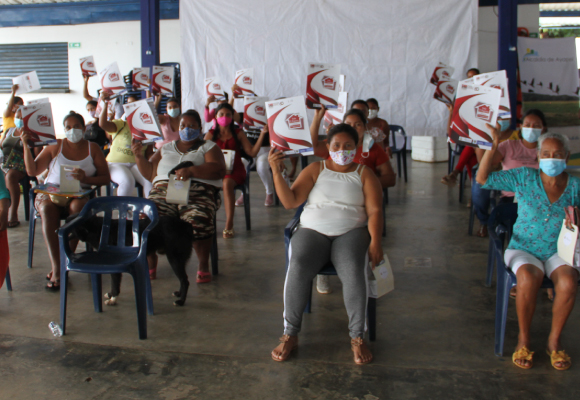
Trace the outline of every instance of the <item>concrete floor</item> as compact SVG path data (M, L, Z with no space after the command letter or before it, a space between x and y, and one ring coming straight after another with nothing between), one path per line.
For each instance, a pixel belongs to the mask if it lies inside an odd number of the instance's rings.
M458 203L458 190L438 183L447 166L409 161L409 182L400 181L390 192L390 203L387 210L387 238L383 241L395 273L396 290L378 301L377 341L371 344L374 362L362 368L353 364L340 285L335 277L332 282L334 293L325 296L314 294L312 315L305 315L298 353L286 363L273 362L269 355L282 333L284 266L283 228L294 211L263 207L264 189L256 174L252 173L252 232L245 232L242 209L236 209L236 239L219 241L220 275L209 285L191 285L185 308L173 307L171 293L179 286L165 258L161 257L157 280L152 281L156 315L148 318L148 340L139 341L131 278L124 279L120 303L98 315L93 309L88 276L71 273L67 336L54 338L46 325L59 319L59 294L45 292L45 276L50 267L40 229L36 233L34 269L26 268L28 233L26 223L9 231L13 292L0 289L0 399L208 399L212 398L229 399L468 399L579 399L580 368L577 361L568 372L554 371L544 350L550 324L551 304L545 295L540 296L533 326L532 350L537 350L534 369L525 371L512 366L511 357L517 334L514 304L510 304L505 357L497 358L493 351L495 288L483 287L488 240L467 236L468 208ZM572 314L562 339L573 360L580 360L580 342L574 339L580 328L577 308ZM430 257L432 267L409 267L408 257ZM224 210L219 211L218 229L223 229ZM195 270L193 265L189 267L191 281Z

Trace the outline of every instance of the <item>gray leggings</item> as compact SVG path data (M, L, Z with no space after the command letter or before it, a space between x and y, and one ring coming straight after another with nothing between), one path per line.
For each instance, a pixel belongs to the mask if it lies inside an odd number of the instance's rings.
M290 259L286 279L284 293L284 334L291 335L297 335L301 328L302 316L307 303L313 280L322 267L331 260L342 283L344 300L349 320L349 331L352 338L362 337L364 333L367 297L366 272L367 254L370 241L370 237L367 227L352 230L340 236L327 236L307 228L299 228L292 236L290 246Z

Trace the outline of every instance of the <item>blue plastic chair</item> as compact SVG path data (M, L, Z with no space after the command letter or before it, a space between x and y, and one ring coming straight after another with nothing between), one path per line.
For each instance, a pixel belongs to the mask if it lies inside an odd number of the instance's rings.
M61 328L64 336L66 329L66 317L68 278L68 271L91 273L95 312L102 312L102 287L101 274L128 273L132 275L134 281L139 335L139 339L147 339L147 333L146 308L151 316L153 312L153 305L146 253L148 234L158 222L157 208L152 201L135 197L114 197L96 198L89 201L85 206L77 218L69 222L59 229L59 239L61 263ZM70 248L68 238L73 229L99 213L104 213L103 225L99 247L96 252L73 253ZM150 222L140 236L139 232L139 224L131 224L132 238L132 244L125 243L127 227L128 213L132 213L133 221L139 221L140 214L144 214L149 218ZM110 230L114 212L118 212L118 227L116 244L109 244Z
M286 270L289 268L289 248L292 235L299 223L301 214L303 210L304 204L302 204L297 210L295 215L285 228L284 233L285 248ZM369 337L370 341L376 341L376 298L369 297L367 303L367 314ZM320 275L337 275L337 273L331 262L330 262L317 273ZM309 300L305 309L304 313L311 313L312 287L310 288Z
M485 284L486 287L491 287L491 283L496 260L497 244L498 242L493 239L495 238L499 239L501 246L499 249L502 254L505 247L509 242L511 238L514 225L517 219L517 203L508 203L504 204L500 204L493 208L488 221L489 246L488 251L488 260ZM503 262L503 256L501 258Z
M112 181L111 181L109 185L106 186L106 196L112 196L113 191L119 186L118 184ZM144 198L143 192L143 188L142 185L138 182L135 182L135 186L137 189L138 197Z
M407 163L406 159L407 143L407 137L405 131L403 127L398 125L390 125L391 141L391 148L392 154L396 154L397 160L398 173L399 179L402 175L402 171L401 166L403 167L404 177L405 182L407 182ZM397 147L396 134L403 136L403 143L401 147Z

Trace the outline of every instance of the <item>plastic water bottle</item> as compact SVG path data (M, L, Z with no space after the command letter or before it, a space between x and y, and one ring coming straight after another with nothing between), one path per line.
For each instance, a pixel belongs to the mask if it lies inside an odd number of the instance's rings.
M58 323L51 321L48 326L51 331L55 337L61 337L62 335L62 330Z

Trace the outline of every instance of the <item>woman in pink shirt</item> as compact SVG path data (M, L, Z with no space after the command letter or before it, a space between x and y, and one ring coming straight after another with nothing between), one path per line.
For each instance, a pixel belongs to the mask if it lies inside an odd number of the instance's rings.
M539 136L547 131L547 124L543 112L537 109L532 109L527 111L524 117L520 133L520 140L507 140L501 143L493 160L493 165L499 166L500 162L503 170L508 170L523 167L527 167L538 168L539 166L537 155L537 143ZM510 203L514 201L514 193L508 192L502 192L502 197L499 203Z
M165 144L180 139L179 134L179 126L181 113L179 99L172 97L168 99L166 106L167 114L159 115L159 119L163 136L163 140L160 140L155 143L156 148L159 149Z

